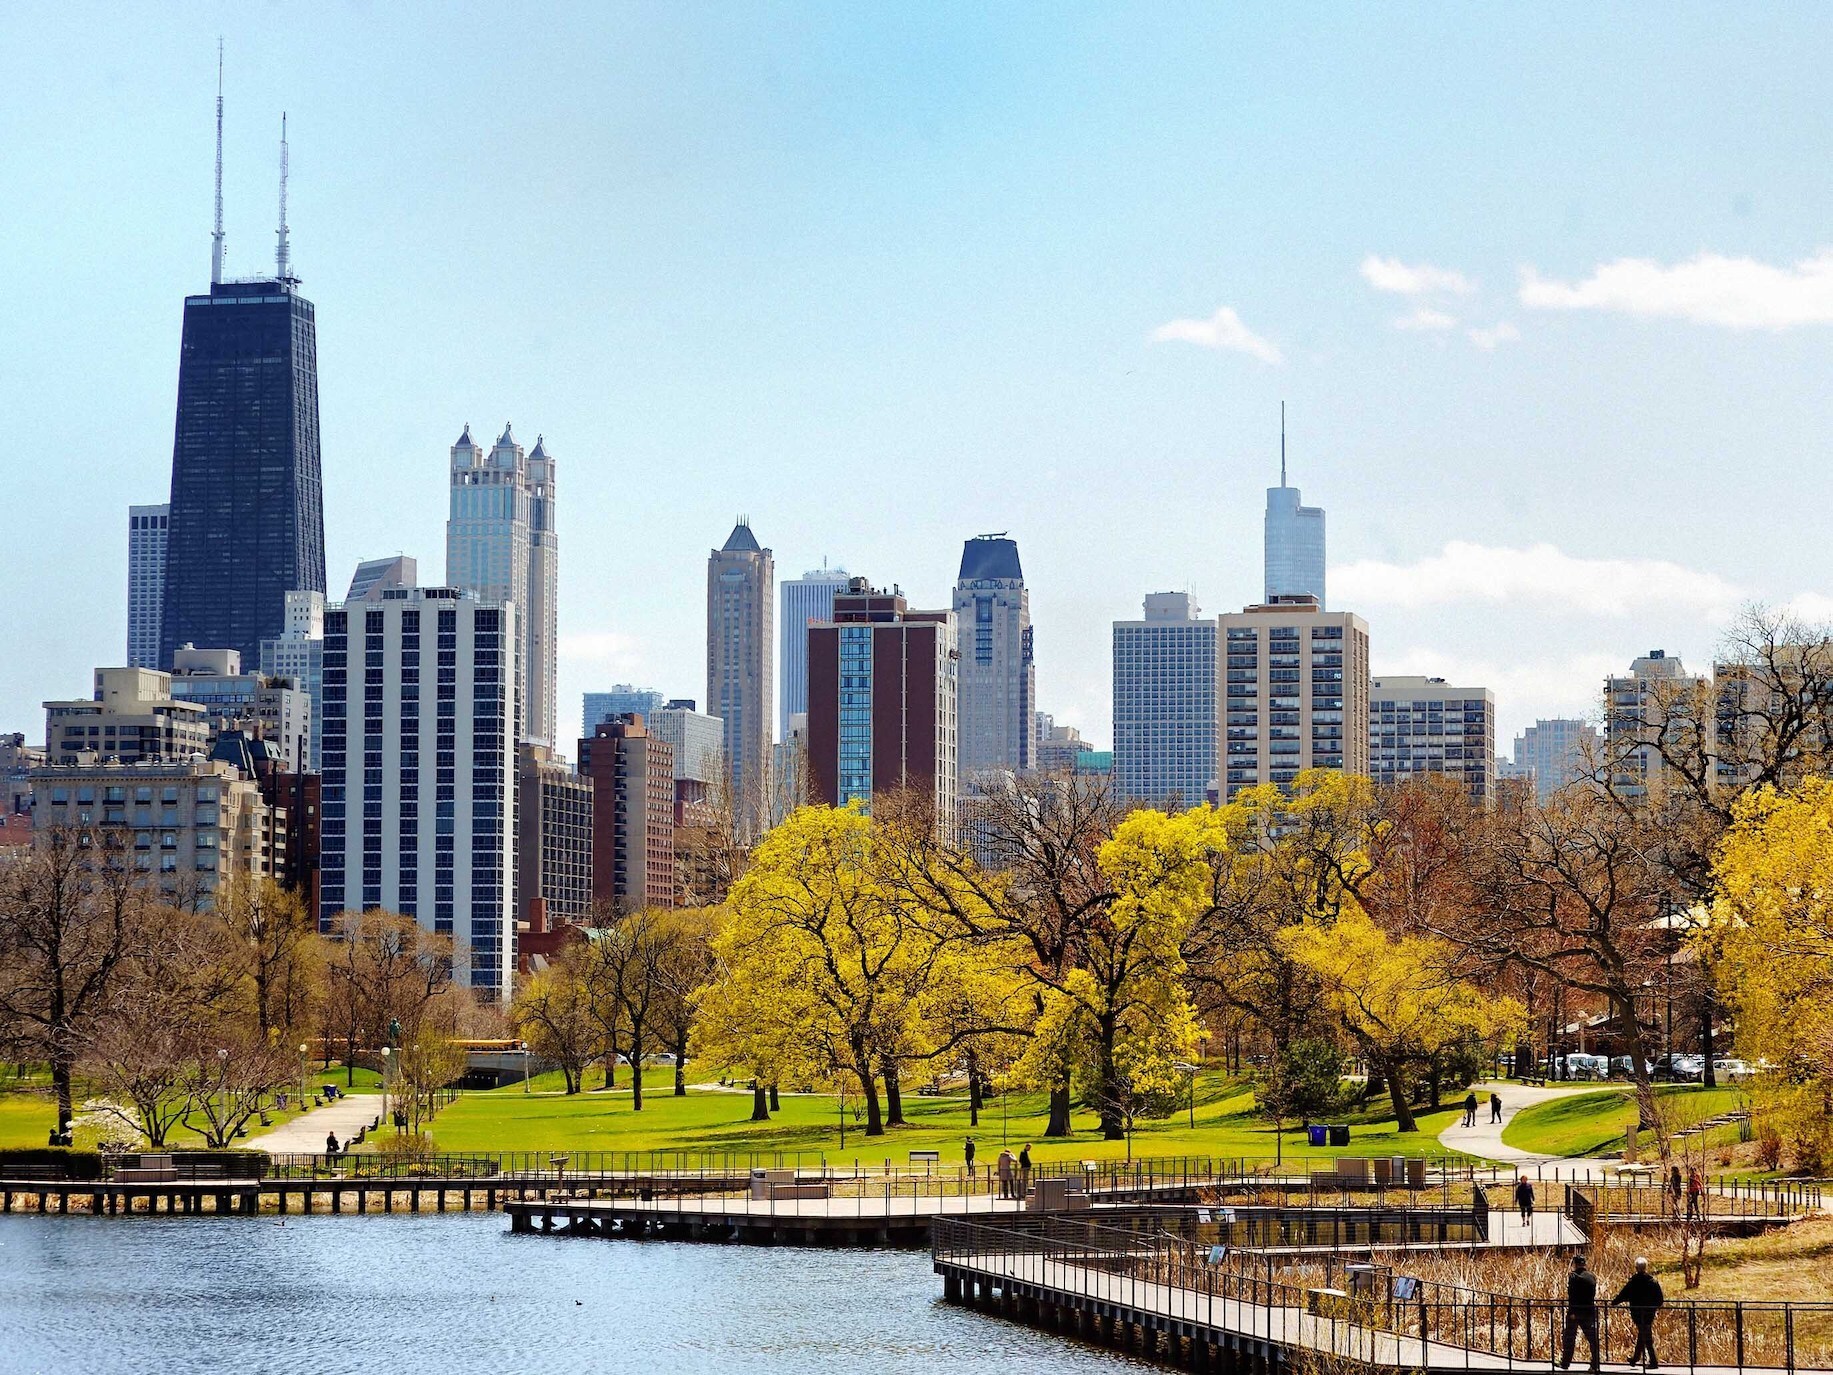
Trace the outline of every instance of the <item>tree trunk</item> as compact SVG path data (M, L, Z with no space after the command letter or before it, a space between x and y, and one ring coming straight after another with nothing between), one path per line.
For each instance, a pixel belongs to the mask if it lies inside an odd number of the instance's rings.
M885 1087L887 1111L885 1121L885 1126L898 1125L905 1125L902 1103L901 1089L896 1062L888 1059L881 1064Z
M1701 998L1700 1048L1703 1059L1702 1076L1702 1087L1716 1087L1716 1075L1713 1061L1714 1055L1713 1007L1710 996Z
M770 1121L770 1116L767 1089L760 1080L753 1080L753 1107L750 1121Z
M52 1074L57 1100L57 1130L60 1135L68 1130L73 1114L73 1092L72 1088L73 1068L72 1059L68 1051L60 1046L52 1052ZM59 1037L60 1043L66 1039Z
M1044 1134L1046 1138L1068 1137L1071 1133L1071 1091L1068 1083L1065 1081L1051 1087L1049 1098L1049 1116Z
M1390 1100L1395 1112L1397 1133L1417 1133L1418 1127L1408 1101L1402 1074L1398 1065L1384 1067L1383 1073L1387 1084Z
M676 1034L673 1052L675 1059L673 1097L687 1097L687 1090L685 1070L688 1038L686 1029L682 1028Z
M780 1100L779 1085L773 1081L768 1087L768 1096L769 1106L772 1111L779 1111L781 1107Z
M1524 1079L1532 1076L1535 1064L1531 1042L1525 1037L1516 1043L1514 1051L1514 1071L1515 1077Z
M633 1055L631 1064L632 1110L639 1113L643 1106L643 1077L641 1061L640 1057Z
M970 1127L977 1127L983 1100L982 1085L976 1057L971 1050L967 1056L970 1122Z
M1438 1110L1441 1106L1441 1091L1442 1069L1435 1061L1431 1066L1429 1072L1429 1101L1431 1110Z
M866 1121L865 1134L868 1138L885 1135L885 1123L882 1116L876 1078L869 1072L860 1076L866 1102Z

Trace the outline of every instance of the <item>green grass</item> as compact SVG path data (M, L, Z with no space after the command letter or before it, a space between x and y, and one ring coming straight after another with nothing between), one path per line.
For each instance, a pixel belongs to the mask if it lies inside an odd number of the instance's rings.
M55 1123L56 1109L47 1074L30 1074L18 1080L10 1074L0 1081L0 1149L44 1147ZM201 1134L180 1126L169 1135L168 1145L175 1148L196 1148L204 1145ZM340 1067L327 1071L314 1071L310 1078L314 1088L330 1083L346 1090L346 1072ZM101 1136L99 1127L83 1124L75 1133L78 1148L94 1148ZM381 1085L376 1073L358 1069L351 1092L374 1091ZM296 1088L289 1091L289 1110L282 1112L270 1111L271 1125L277 1126L298 1115ZM82 1101L95 1095L81 1083L76 1086L77 1114L82 1117ZM250 1136L265 1129L256 1117L249 1126Z
M1636 1104L1628 1086L1575 1093L1522 1110L1503 1131L1503 1143L1517 1149L1566 1158L1618 1152L1623 1146L1626 1132L1637 1118ZM1673 1131L1745 1105L1747 1097L1739 1090L1722 1086L1710 1089L1687 1085L1659 1085L1655 1091Z
M906 1124L870 1140L849 1113L844 1151L840 1144L839 1105L834 1095L784 1095L770 1122L751 1123L751 1094L695 1085L684 1099L672 1096L672 1078L665 1072L646 1083L644 1110L635 1113L627 1086L566 1096L555 1077L537 1077L529 1094L519 1086L467 1094L439 1114L430 1128L439 1151L608 1151L799 1152L836 1161L906 1164L909 1150L939 1150L945 1163L960 1162L964 1137L973 1131L982 1164L997 1155L1003 1137L1014 1149L1029 1141L1037 1160L1125 1158L1127 1143L1101 1140L1094 1113L1079 1109L1072 1115L1073 1137L1045 1141L1046 1101L1042 1094L1016 1093L989 1101L976 1128L970 1128L966 1096L905 1095ZM1271 1125L1254 1113L1251 1090L1217 1072L1198 1076L1195 1128L1184 1110L1166 1120L1136 1123L1131 1147L1135 1156L1274 1156L1276 1143ZM1282 1153L1288 1161L1329 1160L1342 1155L1415 1155L1440 1153L1436 1134L1457 1117L1458 1107L1419 1114L1419 1132L1402 1136L1387 1118L1353 1122L1349 1147L1311 1149L1295 1127L1283 1133Z

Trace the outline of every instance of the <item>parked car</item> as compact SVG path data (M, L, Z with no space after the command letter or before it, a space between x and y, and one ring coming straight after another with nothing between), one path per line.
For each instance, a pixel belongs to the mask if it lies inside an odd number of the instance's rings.
M1747 1079L1753 1077L1756 1070L1740 1058L1714 1059L1713 1066L1717 1078L1732 1081Z
M1633 1078L1633 1058L1628 1056L1619 1056L1610 1058L1609 1065L1609 1072L1612 1077L1619 1077L1627 1080ZM1656 1067L1650 1062L1644 1061L1645 1072L1653 1076Z

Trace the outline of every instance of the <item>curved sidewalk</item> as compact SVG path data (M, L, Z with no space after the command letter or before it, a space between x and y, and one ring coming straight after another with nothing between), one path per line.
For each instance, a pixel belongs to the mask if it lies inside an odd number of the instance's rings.
M341 1145L377 1117L382 1107L382 1096L374 1093L345 1095L324 1106L314 1108L280 1125L261 1133L252 1133L246 1140L246 1145L275 1154L322 1154L325 1148L327 1133L335 1132Z
M1450 1149L1498 1163L1528 1166L1552 1166L1578 1174L1612 1171L1622 1162L1615 1158L1568 1158L1526 1151L1504 1144L1502 1137L1509 1122L1523 1109L1575 1093L1597 1091L1598 1086L1537 1087L1500 1080L1476 1086L1480 1102L1477 1127L1465 1128L1460 1123L1446 1128L1438 1135L1440 1143ZM1499 1123L1490 1122L1488 1096L1493 1092L1501 1097L1504 1115Z

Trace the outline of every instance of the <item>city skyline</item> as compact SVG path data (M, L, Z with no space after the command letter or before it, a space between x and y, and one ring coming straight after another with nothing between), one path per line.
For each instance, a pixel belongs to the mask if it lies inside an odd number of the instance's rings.
M1276 469L1277 401L1289 396L1293 474L1333 517L1330 601L1371 621L1377 674L1426 674L1493 688L1502 740L1543 716L1597 714L1599 682L1651 644L1708 665L1723 621L1748 597L1824 611L1810 515L1822 505L1826 309L1819 255L1829 192L1782 175L1826 155L1797 36L1783 51L1773 16L1706 46L1700 22L1677 18L1626 82L1594 79L1629 21L1619 10L1527 27L1386 17L1391 49L1447 58L1452 99L1484 90L1483 121L1467 133L1421 134L1418 56L1377 80L1350 69L1351 46L1294 18L1079 14L1053 39L988 16L707 18L638 10L616 22L563 12L552 38L512 44L486 19L435 30L411 57L391 41L415 16L304 22L286 45L258 18L227 27L227 276L271 263L274 111L290 109L296 261L321 312L329 582L376 548L436 557L444 510L436 474L393 472L381 460L435 448L479 394L565 438L570 494L563 529L610 534L570 562L561 591L561 696L624 678L695 692L697 557L738 509L750 509L789 568L812 567L826 548L925 606L944 602L954 545L978 529L1010 528L1025 545L1034 620L1049 638L1037 705L1108 744L1106 628L1150 590L1182 585L1218 608L1256 600L1259 497ZM124 10L114 38L148 60L109 78L57 54L56 19L34 26L94 174L67 185L64 149L18 91L0 97L19 139L5 157L24 193L68 212L7 225L38 273L11 296L0 361L14 408L60 416L61 464L19 479L53 544L96 552L79 565L32 560L0 628L33 648L0 664L0 726L29 730L45 677L69 682L120 653L126 549L97 536L119 516L67 503L54 481L71 471L125 503L161 500L173 405L174 298L199 286L208 221L216 24L156 24ZM562 90L595 88L579 125L542 144L532 111L475 151L476 112L416 78L484 45L502 48L510 75L548 68ZM387 163L406 155L462 185L513 162L544 221L458 225L409 205L360 214ZM100 196L156 167L101 315L78 287L102 260ZM1074 231L1037 237L1005 205L957 194L1001 169ZM1322 79L1300 111L1230 53L1304 54ZM1642 93L1757 85L1761 106L1677 96L1658 138L1638 112ZM1552 88L1580 92L1549 140L1495 139ZM628 498L616 476L630 468L695 472L691 490ZM558 193L564 166L603 168L622 208ZM501 326L488 357L457 356L439 343L480 314ZM799 83L757 71L755 50L804 53ZM1229 97L1194 103L1191 82L1205 67L1229 74ZM672 91L652 76L660 51L696 53ZM1651 472L1686 474L1643 520ZM1370 139L1361 167L1338 156L1358 118ZM717 210L730 196L757 209L743 234ZM884 279L881 309L854 309L864 277ZM1408 170L1421 138L1433 139L1434 178ZM574 367L615 379L581 402ZM356 95L336 108L318 96L332 73ZM1775 508L1749 494L1782 483L1799 498ZM1099 526L1064 498L1099 491ZM1086 111L1058 107L1051 86L1084 92ZM1094 186L1123 208L1090 217ZM381 121L394 136L370 148L361 131ZM1360 213L1322 215L1342 195Z

